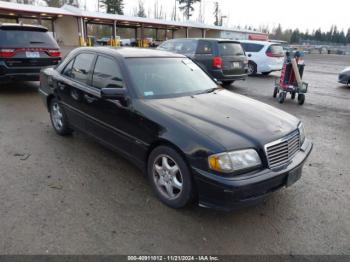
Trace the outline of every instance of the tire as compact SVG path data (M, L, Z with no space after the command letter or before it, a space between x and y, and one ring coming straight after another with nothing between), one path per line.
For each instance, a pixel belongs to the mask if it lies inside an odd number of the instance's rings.
M262 72L262 75L267 76L272 72Z
M274 89L273 96L275 99L278 93L278 87L275 87Z
M181 155L175 150L167 146L159 146L152 151L148 159L147 174L149 180L151 184L152 188L159 200L168 206L174 208L182 208L193 202L193 189L192 176L188 167Z
M305 101L305 94L298 94L298 103L299 105L303 105Z
M257 67L255 63L251 61L249 61L248 64L248 72L247 72L249 76L256 75L257 71Z
M225 87L227 87L231 85L231 84L235 82L233 81L222 81L222 85Z
M286 96L286 93L284 92L280 92L278 98L278 102L282 104L282 102L283 104Z
M291 99L294 100L296 95L296 93L295 92L291 92Z
M68 119L63 109L56 98L52 98L50 102L49 107L50 117L52 125L56 133L61 136L66 136L72 134L73 130L69 127L69 124Z

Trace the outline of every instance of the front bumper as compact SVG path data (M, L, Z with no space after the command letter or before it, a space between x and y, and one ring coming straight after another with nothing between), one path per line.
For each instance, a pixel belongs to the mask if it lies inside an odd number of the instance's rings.
M280 170L263 169L263 170L248 176L236 177L230 177L230 178L214 175L205 171L193 168L194 177L197 188L198 194L199 205L205 207L219 209L228 211L256 204L265 199L269 194L282 188L291 185L291 176L294 175L292 183L296 182L300 178L303 165L312 150L313 144L308 140L305 141L301 149L286 167Z

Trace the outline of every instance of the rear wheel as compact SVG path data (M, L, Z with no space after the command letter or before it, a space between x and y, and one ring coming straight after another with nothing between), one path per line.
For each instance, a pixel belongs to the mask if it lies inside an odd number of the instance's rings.
M252 76L250 75L255 75L257 72L257 67L255 63L251 61L249 61L248 64L248 73L247 71L248 75Z
M153 189L160 201L173 208L181 208L189 204L193 198L193 189L191 173L187 165L181 155L175 150L167 146L159 146L153 150L149 157L147 171L149 180Z
M262 75L267 76L272 72L262 72Z
M49 109L51 122L53 127L57 134L64 136L70 135L73 131L69 126L68 120L66 115L61 106L56 98L53 98L50 102L50 104Z
M222 85L225 87L227 87L231 85L231 84L235 82L233 81L222 81Z
M280 92L278 98L278 102L282 104L282 102L283 104L286 96L286 93L284 92Z
M298 101L299 105L303 105L305 101L305 94L299 94L298 97Z

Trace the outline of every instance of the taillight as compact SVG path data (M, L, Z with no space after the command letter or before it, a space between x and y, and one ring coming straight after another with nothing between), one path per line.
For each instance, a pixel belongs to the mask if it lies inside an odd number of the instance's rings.
M213 67L216 68L222 68L222 58L219 56L217 56L213 58L212 63Z
M266 51L266 55L269 57L284 57L284 55L278 53L274 53L270 51Z
M0 49L0 57L3 57L8 58L14 56L16 54L16 50L14 49Z
M61 52L58 50L48 50L47 53L52 57L60 57L61 56Z

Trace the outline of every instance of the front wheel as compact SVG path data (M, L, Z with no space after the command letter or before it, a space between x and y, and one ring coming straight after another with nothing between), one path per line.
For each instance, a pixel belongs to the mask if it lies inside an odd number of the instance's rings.
M159 146L153 150L149 157L147 172L148 178L157 197L164 203L170 207L175 208L181 208L189 204L193 199L193 189L191 173L187 165L181 155L175 150L167 146Z
M62 107L58 101L58 100L54 98L50 101L50 105L49 109L51 122L53 127L57 134L64 136L70 135L73 131L69 126L68 119Z
M275 86L273 94L273 96L275 99L277 95L279 90L277 86Z
M298 101L299 105L303 105L305 101L305 94L298 94Z

